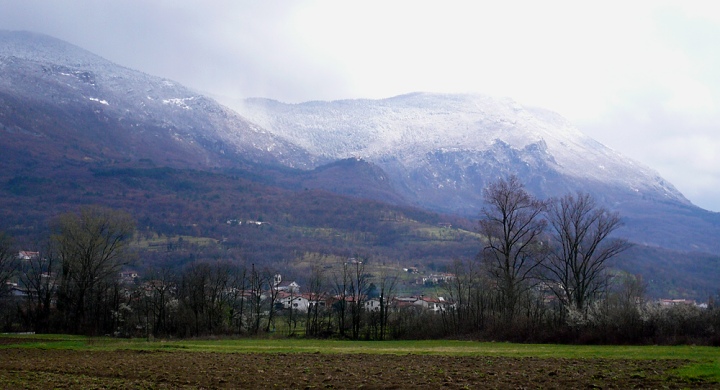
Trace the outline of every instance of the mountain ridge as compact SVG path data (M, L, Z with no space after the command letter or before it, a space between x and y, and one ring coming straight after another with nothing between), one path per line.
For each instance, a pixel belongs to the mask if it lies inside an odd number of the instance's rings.
M377 163L392 156L405 165L421 161L429 152L453 153L467 151L489 151L499 143L517 151L532 152L548 164L556 165L555 169L578 178L594 177L601 181L617 183L617 172L625 169L624 177L628 178L627 164L632 165L643 174L646 182L655 179L653 184L642 183L636 176L631 184L661 190L668 196L683 203L690 204L679 191L660 177L657 172L621 155L583 134L558 114L538 108L527 109L509 99L498 99L476 94L439 94L422 92L375 100L364 99L286 104L268 99L249 99L237 110L244 116L286 139L299 145L320 156L331 158L361 157ZM614 166L604 166L599 161L609 162Z
M522 106L508 98L500 99L477 94L446 94L419 92L383 99L353 99L286 104L270 99L247 99L235 108L245 117L289 142L298 144L321 160L326 159L359 157L377 165L386 172L397 191L413 205L444 213L455 213L470 218L478 216L483 203L482 189L495 178L516 174L533 194L542 199L579 191L591 193L608 209L620 212L627 224L620 233L637 242L649 245L668 246L676 250L719 251L720 247L714 237L720 234L719 215L703 210L691 203L672 185L655 171L605 146L581 132L559 114L544 109ZM682 220L682 229L673 221Z
M142 150L145 145L136 139L146 139L142 132L152 132L154 137L165 139L160 143L177 152L166 163L192 150L192 154L203 154L205 159L193 162L200 165L217 166L228 165L224 154L257 162L304 166L310 158L302 149L277 138L218 103L167 79L152 76L117 65L61 40L34 33L0 31L0 92L28 106L51 107L60 114L68 114L68 121L79 117L81 122L53 134L51 127L44 129L44 135L60 137L76 131L75 143L83 145L81 137L94 135L92 131L81 132L97 123L110 129L115 140L120 144L118 148L108 147L106 152L115 152L113 158L134 159L133 152L152 154L152 150ZM12 120L19 120L6 113L0 120L0 129L23 128ZM94 150L93 156L81 156L81 158L103 158L103 151ZM91 145L85 145L85 149L92 150Z
M643 246L709 253L720 252L720 215L698 209L651 169L638 172L620 156L601 170L601 157L615 153L604 149L586 155L580 147L600 148L599 143L583 135L557 113L520 106L510 100L446 94L419 93L378 100L354 99L332 102L315 101L293 105L267 100L254 100L273 109L262 108L265 119L244 116L172 81L123 68L94 56L75 61L65 58L56 63L8 55L13 34L0 32L0 144L5 158L0 161L0 190L3 194L2 228L29 235L47 218L87 202L138 208L142 213L141 226L154 226L161 231L216 235L218 240L234 234L222 224L247 202L258 210L246 218L273 215L271 228L284 232L272 238L292 254L293 241L305 227L292 226L293 214L303 215L303 222L316 218L341 225L348 237L373 237L368 245L382 241L383 233L357 232L378 222L359 218L358 207L382 207L365 199L436 213L461 222L469 231L482 206L482 188L495 178L516 173L534 194L545 197L580 190L591 192L604 206L620 212L627 225L618 233ZM420 259L424 250L439 258L442 248L413 237L413 247L393 248L395 254L410 249ZM617 185L599 179L622 177L623 169L631 170L642 185L621 179ZM554 151L563 145L562 134L572 137L574 149L560 156ZM314 250L332 250L333 235ZM683 267L675 253L664 267ZM465 256L473 246L464 241L459 246ZM50 44L63 47L62 41L51 39ZM331 202L335 208L326 211L324 202ZM42 49L42 38L32 50ZM492 127L489 133L478 132L485 127ZM552 130L561 135L542 136ZM163 166L181 170L164 172ZM393 232L395 236L405 234L402 229ZM262 120L275 123L266 128ZM387 213L402 213L389 207ZM425 216L428 222L438 218Z

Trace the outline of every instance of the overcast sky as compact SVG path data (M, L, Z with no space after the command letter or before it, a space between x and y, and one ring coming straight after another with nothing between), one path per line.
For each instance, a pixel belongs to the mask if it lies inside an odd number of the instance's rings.
M307 1L107 0L0 0L0 29L33 31L48 34L75 44L124 66L181 82L191 88L225 98L267 97L286 102L356 98L383 98L415 91L442 92L469 92L516 99L520 103L553 109L574 122L580 129L601 142L659 171L696 205L720 212L720 3L713 1L486 1Z

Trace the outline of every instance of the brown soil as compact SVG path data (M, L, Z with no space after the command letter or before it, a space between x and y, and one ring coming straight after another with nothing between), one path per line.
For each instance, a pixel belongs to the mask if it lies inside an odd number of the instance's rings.
M307 354L233 354L213 353L118 351L114 352L20 349L0 349L0 387L22 389L75 388L131 389L198 388L206 389L221 388L246 389L262 388L297 389L319 388L414 389L512 389L541 388L552 389L605 388L629 389L636 388L720 388L720 383L685 382L669 372L687 363L679 360L629 360L435 356L431 355Z

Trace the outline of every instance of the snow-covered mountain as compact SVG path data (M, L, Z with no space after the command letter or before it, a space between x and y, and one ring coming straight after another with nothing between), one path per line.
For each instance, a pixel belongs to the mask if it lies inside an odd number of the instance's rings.
M558 114L538 108L524 107L509 99L498 99L481 95L415 93L379 100L349 100L288 104L266 99L248 99L236 108L242 115L278 136L308 150L318 161L352 157L362 158L380 166L387 174L391 183L404 198L417 206L476 218L482 205L483 188L498 177L516 174L537 197L546 198L580 190L590 192L605 206L620 212L626 222L623 234L637 242L686 250L713 250L718 248L715 238L720 233L718 216L695 207L678 190L655 171L614 151L585 135Z
M228 164L217 156L240 157L255 161L280 163L291 166L306 166L309 162L307 154L301 149L276 137L214 101L169 80L155 77L117 65L78 47L57 39L36 33L0 31L0 98L12 100L13 104L36 112L7 112L0 116L0 131L5 131L4 138L33 132L37 139L73 137L78 146L85 149L78 156L85 159L153 157L158 162L167 163L201 153L206 161L192 161L202 165L217 166ZM69 129L59 129L38 123L46 120L51 121L59 115L76 124ZM104 144L92 130L102 126L104 133L110 132L113 140ZM26 115L36 116L34 125L22 121ZM89 140L104 147L104 151L94 150Z
M305 175L305 186L476 218L482 205L482 192L488 181L514 173L539 197L549 197L577 190L589 191L605 205L620 212L627 224L622 234L636 242L681 250L720 251L720 216L695 207L657 173L609 149L586 136L554 112L521 106L510 100L483 96L418 93L380 100L351 100L286 104L264 99L249 99L237 108L240 114L176 83L119 66L63 41L33 33L0 31L0 183L16 180L50 180L66 167L130 166L134 164L189 169L240 168L255 179L276 183L289 183L288 176L304 176L288 169L271 179L259 177L267 165L307 169L327 166Z
M487 96L416 93L380 100L352 100L287 104L261 99L248 99L240 109L242 115L268 129L273 133L305 148L322 159L360 157L377 164L387 171L407 196L421 204L445 211L477 211L482 190L487 180L511 173L518 173L529 186L541 196L552 196L571 190L597 187L612 188L619 194L611 200L620 201L623 195L690 203L675 188L660 177L657 172L613 151L580 132L559 115L545 110L524 107L508 99L495 99ZM457 194L455 201L448 202L448 193Z

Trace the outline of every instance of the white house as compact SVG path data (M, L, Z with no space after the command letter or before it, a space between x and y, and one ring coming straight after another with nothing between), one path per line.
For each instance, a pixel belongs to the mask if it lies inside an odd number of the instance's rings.
M35 258L39 256L39 252L27 251L20 251L18 254L18 259L26 261L28 261Z
M291 309L296 310L302 312L307 312L310 306L310 301L305 297L301 295L297 295L281 292L278 296L277 300L278 304L282 304L283 309Z
M372 312L379 311L381 307L381 303L379 299L374 298L368 300L364 302L364 307L365 311Z
M287 292L296 294L300 294L300 285L294 281L290 282L282 281L282 274L275 274L273 279L273 287L276 291L281 292Z
M275 286L275 289L280 292L286 292L290 293L299 294L300 292L300 285L298 284L294 281L290 282L281 282Z
M443 312L450 308L454 306L454 305L447 301L443 297L433 298L426 297L422 297L413 302L413 304L421 307L426 310L431 311L435 313Z

